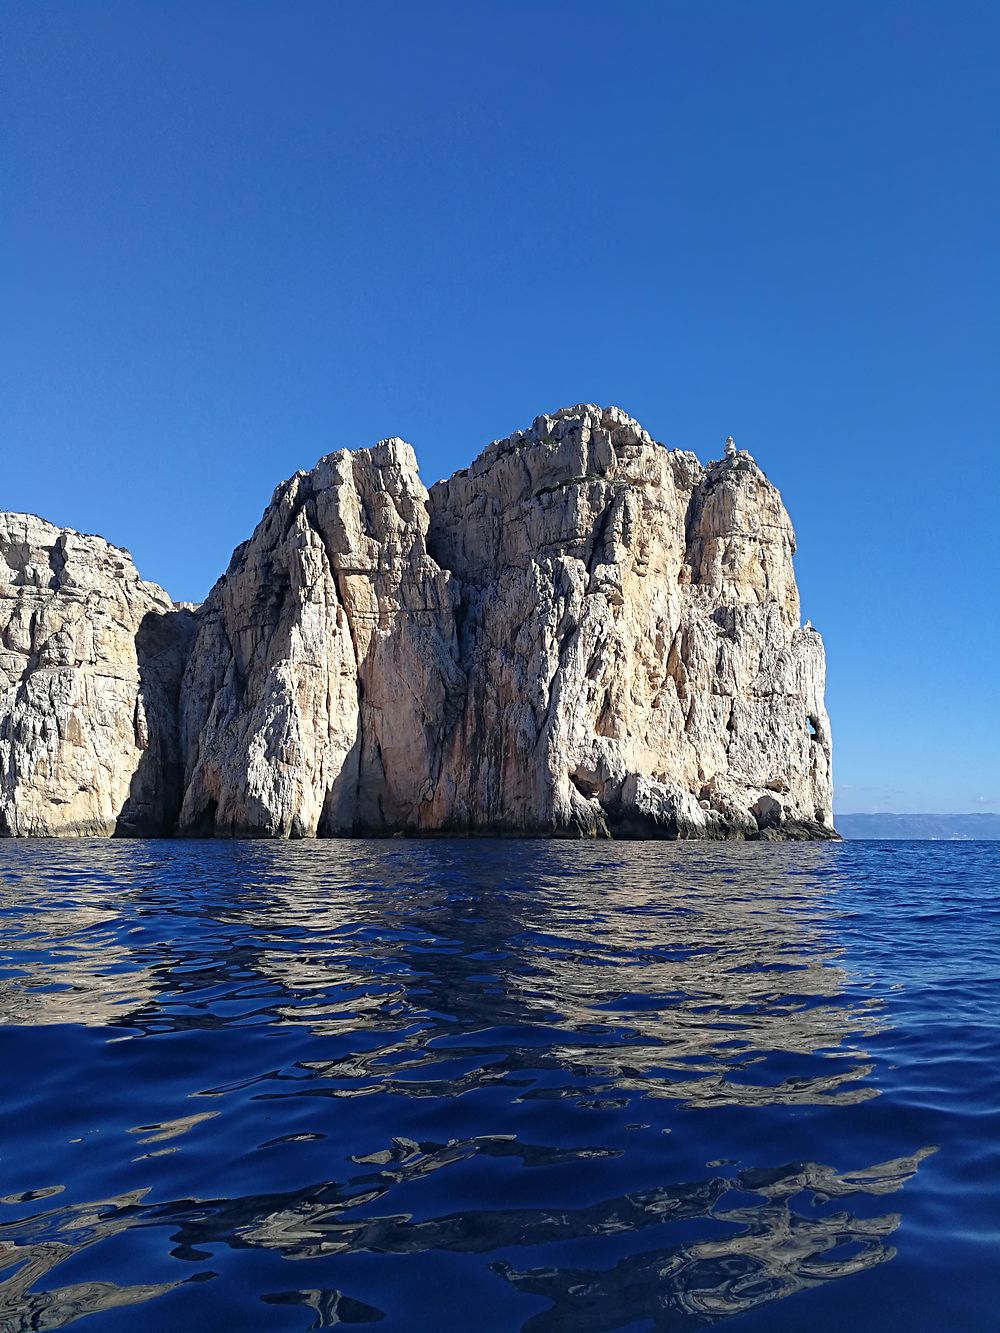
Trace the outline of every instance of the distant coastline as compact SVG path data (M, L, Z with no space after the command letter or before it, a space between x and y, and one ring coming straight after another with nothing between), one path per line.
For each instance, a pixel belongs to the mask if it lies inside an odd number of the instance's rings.
M839 814L835 816L835 824L842 837L849 840L1000 840L1000 814L981 812L964 814L923 814L871 813Z

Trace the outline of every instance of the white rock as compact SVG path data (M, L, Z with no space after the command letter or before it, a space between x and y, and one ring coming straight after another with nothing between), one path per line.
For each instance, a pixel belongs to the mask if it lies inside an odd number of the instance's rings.
M9 833L171 829L182 786L179 831L257 836L453 831L673 837L832 836L829 723L823 706L824 656L819 634L800 624L792 529L778 494L745 450L702 468L693 454L665 449L620 409L582 405L537 418L532 427L491 445L469 466L426 492L411 448L400 440L330 455L278 488L259 525L196 615L175 611L163 591L140 581L125 552L22 516L4 516L0 548L12 573L4 599L0 760L5 766L0 818ZM176 707L178 670L194 623L199 626Z
M0 513L0 833L12 835L94 835L157 831L171 822L180 800L180 767L176 733L177 688L191 636L192 616L175 610L163 590L140 579L127 552L98 538L55 527L32 515Z

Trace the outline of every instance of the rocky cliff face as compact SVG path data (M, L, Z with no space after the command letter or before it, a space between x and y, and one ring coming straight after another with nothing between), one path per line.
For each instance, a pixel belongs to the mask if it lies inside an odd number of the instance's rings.
M620 410L582 406L537 419L531 429L492 446L469 468L431 490L430 550L462 582L461 659L469 680L460 726L450 738L443 776L451 820L462 826L584 834L687 837L759 836L761 831L820 836L831 822L830 730L823 705L824 658L817 633L801 628L792 565L794 535L778 494L747 453L737 453L704 470L692 454L665 450Z
M11 573L1 679L10 683L0 710L0 827L11 833L70 831L298 836L441 831L680 837L832 837L829 725L823 704L824 651L817 632L801 627L792 564L794 536L779 496L749 455L737 451L703 469L694 455L665 449L620 410L581 406L538 419L530 429L489 446L473 465L426 492L409 445L393 439L368 450L335 453L284 483L198 614L175 611L163 591L140 581L124 552L21 516L5 516L0 545ZM72 549L70 580L57 554Z
M57 528L29 514L0 514L0 835L105 835L117 832L155 832L175 821L180 798L180 770L176 723L178 686L193 634L193 617L177 611L161 588L141 580L127 552L95 537Z
M419 480L412 448L397 439L372 449L334 454L279 487L251 540L236 551L228 572L209 596L182 690L181 726L187 760L181 831L296 836L433 827L432 807L444 750L467 686L458 659L455 619L458 591L452 576L426 554L427 493Z

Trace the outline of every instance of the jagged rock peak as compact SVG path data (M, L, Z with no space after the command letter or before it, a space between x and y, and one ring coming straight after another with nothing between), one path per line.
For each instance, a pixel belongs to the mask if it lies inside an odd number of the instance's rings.
M560 438L564 434L579 428L605 430L615 435L617 443L654 444L653 437L633 418L622 409L615 406L603 408L595 404L579 404L559 409L552 413L540 415L526 431L516 433L520 438L535 442L547 437Z
M60 528L33 514L14 512L0 513L0 550L4 563L0 568L0 584L8 588L25 587L43 588L53 592L74 587L80 592L101 590L109 579L119 579L127 591L139 585L152 600L170 604L166 593L156 585L142 580L134 566L130 553L124 548L113 545L100 536L84 534L69 528Z
M618 407L603 408L594 404L579 404L536 417L530 426L523 430L515 431L511 436L494 441L483 450L468 467L457 470L454 477L476 476L491 467L497 459L526 447L546 441L557 442L576 433L600 432L608 443L620 446L637 445L654 446L654 440L640 424Z

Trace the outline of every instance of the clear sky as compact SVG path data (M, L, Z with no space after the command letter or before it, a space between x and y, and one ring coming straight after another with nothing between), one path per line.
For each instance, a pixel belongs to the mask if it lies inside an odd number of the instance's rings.
M839 810L1000 810L998 269L1000 4L995 0L705 0L592 3L190 0L6 0L0 19L3 269L0 508L30 511L130 547L142 572L179 598L201 600L284 477L328 451L399 433L414 444L428 484L543 411L581 401L620 404L665 443L714 458L731 432L780 487L797 528L803 611L826 636Z

